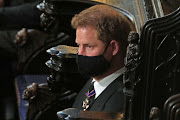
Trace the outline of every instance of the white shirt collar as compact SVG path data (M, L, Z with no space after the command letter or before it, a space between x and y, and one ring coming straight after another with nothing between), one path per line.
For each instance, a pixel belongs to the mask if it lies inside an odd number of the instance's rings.
M94 79L91 81L94 82L94 88L96 92L95 98L96 98L104 91L107 86L111 83L118 77L122 74L123 74L124 70L124 67L120 69L108 76L101 79L102 80L97 81Z

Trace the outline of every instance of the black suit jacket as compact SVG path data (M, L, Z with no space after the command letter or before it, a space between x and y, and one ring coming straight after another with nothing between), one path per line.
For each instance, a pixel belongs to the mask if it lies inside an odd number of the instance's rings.
M123 111L124 103L123 85L123 80L122 75L121 75L108 86L96 99L93 104L90 108L90 110L94 111L98 111L115 112L121 112ZM89 80L80 92L77 97L73 105L73 107L81 110L83 109L82 106L83 102L85 99L86 98L85 93L87 92L92 80Z

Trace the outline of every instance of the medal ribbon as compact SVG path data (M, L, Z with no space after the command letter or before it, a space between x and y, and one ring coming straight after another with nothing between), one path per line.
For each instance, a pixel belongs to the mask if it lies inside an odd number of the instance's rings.
M88 91L85 95L89 98L94 95L95 95L95 89L94 89L90 92Z

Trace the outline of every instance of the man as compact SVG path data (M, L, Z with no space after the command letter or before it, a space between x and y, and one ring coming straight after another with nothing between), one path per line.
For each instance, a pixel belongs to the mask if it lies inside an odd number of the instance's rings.
M72 107L82 110L102 111L111 112L122 112L123 110L124 99L123 88L123 81L122 76L124 69L123 70L124 64L124 58L126 53L127 41L127 37L131 29L128 23L128 20L126 20L122 13L119 12L109 6L103 5L96 5L89 8L74 16L71 23L72 27L76 29L76 42L79 46L77 58L77 62L79 69L81 73L92 77L92 79L88 81L78 95ZM94 89L96 91L88 92L90 84L94 84ZM94 101L91 101L92 96L94 96Z

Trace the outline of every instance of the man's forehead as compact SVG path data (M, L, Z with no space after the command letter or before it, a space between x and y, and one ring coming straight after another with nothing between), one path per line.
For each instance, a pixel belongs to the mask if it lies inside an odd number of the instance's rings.
M84 43L89 42L100 42L102 41L98 40L97 33L95 29L91 27L78 27L76 31L76 42L86 42Z

